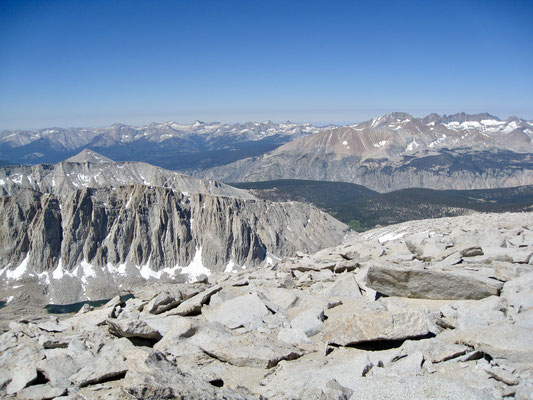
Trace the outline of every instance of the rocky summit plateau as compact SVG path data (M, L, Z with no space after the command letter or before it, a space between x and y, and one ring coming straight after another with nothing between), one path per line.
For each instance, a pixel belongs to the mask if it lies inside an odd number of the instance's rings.
M0 337L0 396L4 398L35 399L387 399L532 399L533 387L533 213L508 213L504 214L480 214L432 220L411 221L352 235L339 244L316 252L301 252L262 268L213 272L208 278L196 283L149 282L131 291L134 297L126 300L117 296L100 307L83 306L77 313L48 316L30 311L14 296L0 313L14 316Z

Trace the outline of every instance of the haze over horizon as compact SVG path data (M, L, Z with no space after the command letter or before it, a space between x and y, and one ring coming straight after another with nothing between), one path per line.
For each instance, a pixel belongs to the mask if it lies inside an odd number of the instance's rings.
M403 111L418 117L434 112L441 114L488 112L503 119L513 115L533 120L533 40L533 3L526 1L449 1L444 4L424 1L327 2L311 1L229 2L63 1L7 0L0 12L0 129L21 129L55 127L104 127L118 122L134 125L173 120L187 124L196 120L208 122L284 121L307 122L319 125L360 122L392 111Z

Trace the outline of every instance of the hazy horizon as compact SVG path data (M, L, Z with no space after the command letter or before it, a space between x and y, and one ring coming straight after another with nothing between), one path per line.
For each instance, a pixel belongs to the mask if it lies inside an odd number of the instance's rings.
M289 118L283 119L255 118L244 120L231 119L227 120L220 119L184 118L180 119L176 118L170 118L155 120L147 120L139 119L138 122L132 122L125 120L111 120L107 123L93 124L73 124L36 126L30 126L10 128L5 128L0 126L0 131L8 130L10 131L25 130L48 129L56 128L71 129L81 128L96 129L108 128L115 124L122 124L136 127L147 126L151 124L162 124L168 122L174 122L189 125L197 121L208 124L213 123L235 124L253 122L261 123L272 122L278 124L290 121L291 123L302 124L308 123L318 127L330 125L348 125L355 124L367 121L373 118L382 116L392 112L404 112L411 115L416 118L422 118L433 112L421 113L410 113L403 110L397 110L393 111L388 111L375 114L368 114L368 117L361 117L360 119L348 120L315 121L311 120L297 120ZM532 120L529 118L525 118L521 115L511 114L503 116L488 112L487 113L499 118L502 121L514 116L527 120ZM461 109L455 112L442 113L436 112L440 115L451 115L463 112ZM473 112L466 112L466 114L475 114L484 113L487 111L477 111Z

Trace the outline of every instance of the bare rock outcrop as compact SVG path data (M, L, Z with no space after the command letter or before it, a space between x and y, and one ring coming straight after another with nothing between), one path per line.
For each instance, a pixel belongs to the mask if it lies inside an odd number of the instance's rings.
M0 336L0 397L23 397L61 393L72 398L158 398L293 399L308 398L357 400L363 398L434 399L527 399L533 396L533 372L531 334L533 323L533 266L518 254L532 250L533 213L491 214L435 220L415 221L360 234L339 245L309 255L301 253L269 267L214 273L201 282L164 283L160 280L132 290L134 297L124 301L117 297L100 307L82 309L76 314L67 314L51 320L42 316L17 317ZM443 290L440 285L426 286L426 295L413 297L402 289L406 282L398 282L399 292L388 296L370 282L368 272L375 266L392 264L399 270L441 268L439 273L454 276L459 268L482 280L495 276L504 285L497 293L478 299L469 297L464 288L458 285L459 295ZM462 250L481 247L483 254L475 255ZM159 313L150 312L169 304L173 307ZM4 310L14 309L18 304L9 302Z

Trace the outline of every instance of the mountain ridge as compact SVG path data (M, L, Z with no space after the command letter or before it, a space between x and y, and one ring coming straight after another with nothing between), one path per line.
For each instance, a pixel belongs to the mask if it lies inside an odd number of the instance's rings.
M132 126L118 123L106 128L54 128L6 131L0 132L0 157L17 164L56 163L74 155L87 147L117 161L143 161L169 169L180 170L222 164L251 155L261 154L277 147L293 138L316 132L320 129L309 124L282 123L276 124L269 121L265 123L251 122L241 124L209 123L196 122L192 124L181 124L172 121L163 123L154 123L142 126Z
M61 304L112 297L123 287L141 286L148 281L158 280L176 282L187 280L194 281L211 274L268 265L299 250L312 251L340 242L350 231L347 226L309 204L292 202L278 203L258 199L247 191L213 181L203 181L143 163L115 163L67 162L51 165L0 167L0 289L23 284L43 293L50 303Z
M194 177L215 178L228 182L244 182L283 179L303 179L352 182L382 192L412 187L422 187L434 189L474 189L528 185L533 183L533 122L512 118L505 121L490 118L489 114L441 116L431 115L424 118L416 118L404 113L393 113L354 125L332 128L289 142L266 154L217 167L194 171Z

